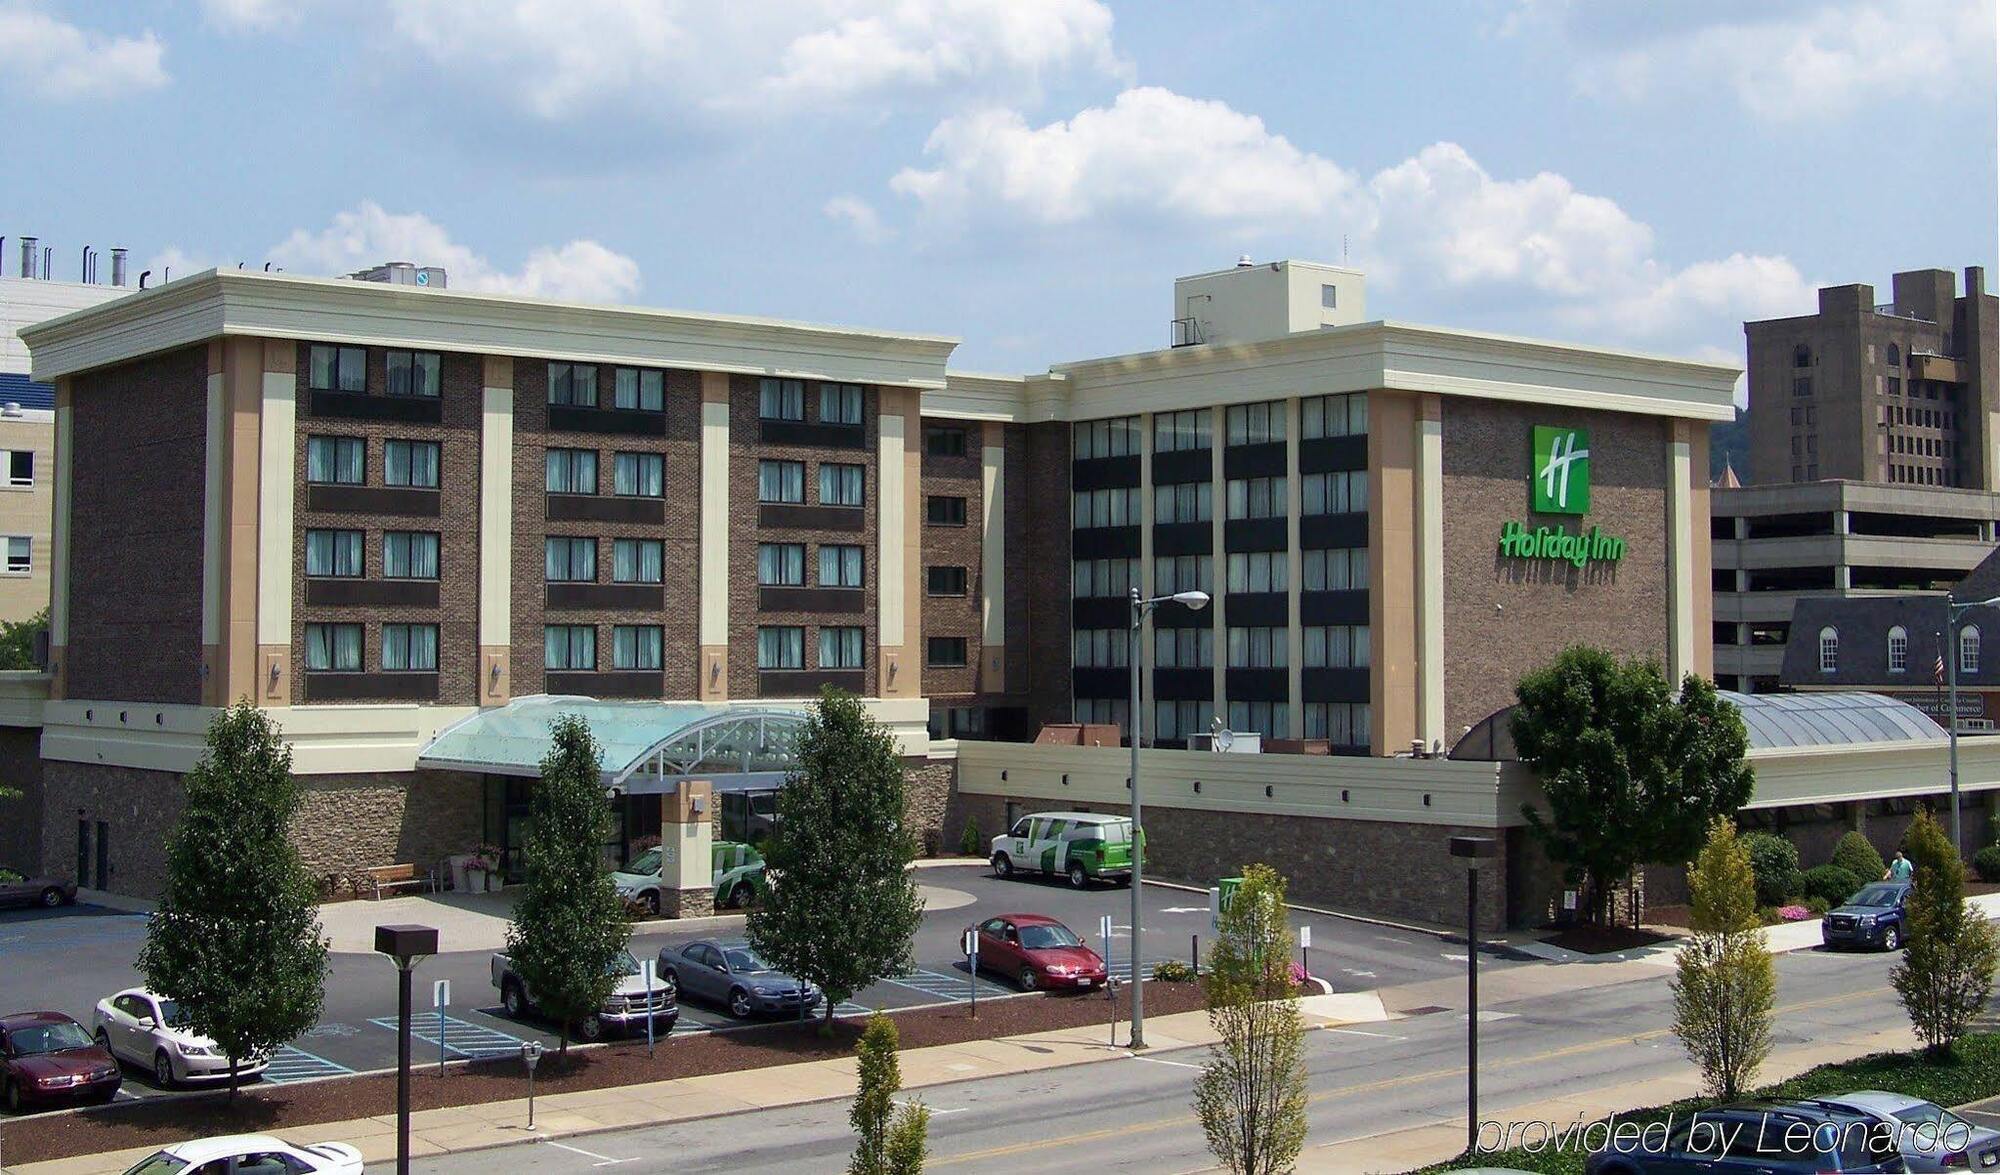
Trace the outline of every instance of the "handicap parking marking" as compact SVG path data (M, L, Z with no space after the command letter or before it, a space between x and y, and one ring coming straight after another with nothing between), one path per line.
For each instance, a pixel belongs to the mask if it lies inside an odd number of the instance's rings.
M916 967L905 975L887 978L885 982L916 991L934 999L956 1002L968 1001L968 977L963 974L949 974ZM982 976L976 982L989 991L1007 992Z
M264 1081L275 1084L283 1084L352 1074L355 1070L315 1054L287 1044L275 1049L263 1076Z
M474 1059L506 1055L518 1055L525 1038L435 1012L412 1014L411 1021L411 1036L434 1049L439 1047L441 1036L444 1049L463 1058ZM393 1031L399 1030L397 1017L372 1018L369 1023Z

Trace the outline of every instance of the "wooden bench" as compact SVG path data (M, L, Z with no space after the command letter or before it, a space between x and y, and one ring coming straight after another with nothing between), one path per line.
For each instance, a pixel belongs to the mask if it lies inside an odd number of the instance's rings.
M359 875L373 885L373 900L379 900L385 890L392 891L403 888L422 888L435 892L436 882L434 875L421 872L415 864L399 864L387 866L363 868Z

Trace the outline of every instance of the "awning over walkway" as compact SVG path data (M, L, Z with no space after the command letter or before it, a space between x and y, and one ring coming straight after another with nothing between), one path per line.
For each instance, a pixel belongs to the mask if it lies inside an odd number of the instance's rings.
M779 783L794 766L796 739L807 714L801 709L716 706L687 703L626 702L543 695L515 699L502 707L486 710L442 730L418 755L418 768L535 777L550 746L551 725L558 716L571 713L584 719L603 749L602 774L605 785L633 793L658 793L689 777L711 780L719 790L737 790Z
M1745 722L1750 752L1774 748L1814 747L1844 747L1913 742L1942 742L1948 737L1943 728L1914 706L1886 696L1864 692L1826 692L1747 695L1730 691L1718 691L1719 696L1736 707ZM1518 758L1509 725L1514 706L1490 714L1458 740L1448 756L1454 760L1514 761Z

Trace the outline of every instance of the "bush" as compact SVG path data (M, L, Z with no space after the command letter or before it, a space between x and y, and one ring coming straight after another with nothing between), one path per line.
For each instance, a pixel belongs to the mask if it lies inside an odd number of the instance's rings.
M1742 842L1750 857L1755 883L1757 903L1763 906L1776 906L1799 894L1802 881L1797 850L1788 840L1770 833L1754 832L1742 836Z
M9 869L0 866L0 882L10 883L17 882L24 880L23 875Z
M1867 882L1846 869L1836 865L1829 864L1814 867L1803 874L1801 886L1801 894L1810 899L1820 899L1830 908L1844 904L1847 898L1859 890Z
M1973 867L1982 882L2000 882L2000 843L1980 849L1973 857Z
M967 856L984 856L984 841L977 820L968 820L963 829L959 845L960 854Z
M1169 983L1181 983L1192 982L1197 977L1191 965L1175 960L1168 960L1157 963L1152 969L1151 978L1157 981Z
M1866 837L1857 831L1849 831L1840 838L1833 852L1829 863L1846 869L1865 883L1878 879L1883 875L1886 867L1883 858Z
M1823 917L1831 907L1829 903L1819 898L1808 898L1805 904L1813 917Z

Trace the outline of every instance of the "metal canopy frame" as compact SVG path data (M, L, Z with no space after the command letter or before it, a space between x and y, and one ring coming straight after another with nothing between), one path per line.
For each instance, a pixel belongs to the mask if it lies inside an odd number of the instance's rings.
M606 785L641 795L684 779L729 775L771 782L781 781L796 764L796 741L806 717L796 711L744 710L718 714L683 727L616 772L606 769ZM735 769L718 771L715 763L733 761ZM651 778L635 780L641 774Z

